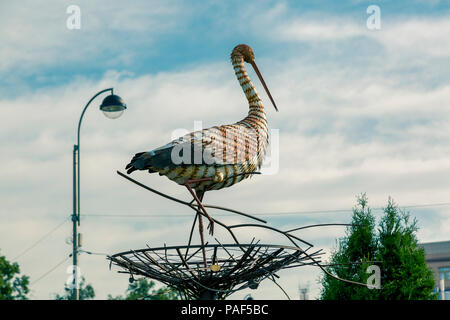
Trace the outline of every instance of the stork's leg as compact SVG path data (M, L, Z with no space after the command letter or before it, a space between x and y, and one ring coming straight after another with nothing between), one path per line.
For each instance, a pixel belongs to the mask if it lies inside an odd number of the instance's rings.
M207 268L208 267L207 263L206 254L204 237L203 228L202 216L199 211L197 214L199 221L199 230L202 247L202 252L205 268ZM201 201L203 199L204 193L205 192L199 193L196 192L195 194L197 198Z
M203 205L201 200L190 186L191 183L195 183L201 181L205 181L205 179L200 179L198 180L190 180L186 181L185 185L197 203L200 209L208 219L209 221L208 227L210 235L213 235L214 229L214 221L211 217L207 212ZM203 198L204 192L198 194L202 196L200 197ZM202 215L199 215L199 219L200 217ZM201 221L200 219L199 222Z

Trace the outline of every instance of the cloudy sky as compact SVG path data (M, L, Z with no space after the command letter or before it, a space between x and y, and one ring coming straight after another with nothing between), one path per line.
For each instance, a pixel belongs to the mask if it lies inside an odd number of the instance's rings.
M377 218L390 195L401 206L406 206L419 223L418 239L422 242L449 240L450 228L450 54L450 7L448 1L248 1L134 1L132 5L117 1L30 1L0 2L0 150L0 253L20 264L22 272L31 278L31 299L50 299L57 293L62 293L70 264L72 195L72 152L78 122L83 106L98 91L110 87L126 101L128 108L119 120L108 120L98 109L102 96L94 101L84 117L81 133L81 198L83 249L97 254L80 254L81 272L94 287L98 298L125 293L129 278L110 269L104 255L132 249L186 242L192 217L188 210L139 188L118 176L114 171L123 169L134 153L158 147L170 141L176 129L193 130L194 121L202 121L204 127L235 122L247 114L247 104L231 67L229 56L235 44L246 43L253 47L258 65L281 112L275 112L253 71L248 70L266 106L269 127L279 130L279 170L274 174L258 176L227 189L206 194L205 202L228 206L250 213L262 214L270 224L282 228L315 223L349 222L356 195L366 191ZM292 298L298 299L298 286L309 286L311 299L319 293L317 267L281 272L280 283ZM309 230L298 235L329 253L345 231L341 226ZM137 172L135 178L162 191L187 200L188 191L163 177ZM255 298L284 299L283 293L269 282L261 285L260 290L240 292L232 296L238 300L251 292ZM81 29L67 29L67 7L76 4L81 9ZM380 29L369 30L367 7L377 4L381 11ZM251 230L245 236L258 238L263 242L283 242L269 234ZM249 221L235 216L221 216L224 222Z

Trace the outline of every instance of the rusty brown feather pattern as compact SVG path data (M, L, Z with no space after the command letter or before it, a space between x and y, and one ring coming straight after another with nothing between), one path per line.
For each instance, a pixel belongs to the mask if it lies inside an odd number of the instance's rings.
M186 164L172 168L153 168L161 175L165 175L170 179L182 185L188 180L214 177L221 173L224 178L222 182L216 183L212 181L201 182L192 185L193 189L200 191L217 190L231 186L251 176L249 173L255 172L261 166L268 143L268 130L266 116L263 105L251 80L245 69L243 57L232 57L232 62L235 73L249 103L249 111L247 117L234 124L218 126L191 133L171 142L176 144L188 141L191 144L201 146L203 153L208 155L210 163L192 164Z

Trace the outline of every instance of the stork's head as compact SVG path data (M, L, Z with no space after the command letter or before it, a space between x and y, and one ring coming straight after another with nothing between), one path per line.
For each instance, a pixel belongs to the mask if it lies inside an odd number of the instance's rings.
M236 57L241 57L243 58L245 62L250 63L253 61L254 61L255 57L254 53L251 47L245 44L238 44L233 50L231 55L232 59Z
M278 109L275 103L265 82L255 62L255 56L252 48L249 46L245 44L238 44L233 50L231 55L231 59L233 60L239 58L243 58L244 61L251 64L259 78L265 89L276 111L278 111Z

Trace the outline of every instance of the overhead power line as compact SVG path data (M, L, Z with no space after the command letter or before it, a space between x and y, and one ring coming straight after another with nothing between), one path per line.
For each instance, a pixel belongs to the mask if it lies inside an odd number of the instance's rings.
M14 256L13 260L16 260L28 252L35 247L41 242L57 230L68 221L68 220L67 216L64 220L55 227L41 237L15 257Z
M186 214L173 214L167 213L169 214L84 214L84 217L103 217L126 218L164 218L187 217L192 217L192 215ZM328 209L326 210L315 210L301 211L283 212L261 213L256 213L251 215L260 216L272 216L295 215L311 214L330 213L339 213L352 212L352 209ZM436 207L443 206L450 206L450 202L445 202L441 203L436 203L420 204L404 206L398 206L403 209L416 208ZM385 207L374 207L370 210L383 210ZM235 216L232 214L217 214L217 216Z
M71 258L71 255L70 255L53 267L43 274L37 279L34 281L30 283L30 285L34 285L35 284L44 278L48 275L65 262L70 258Z

